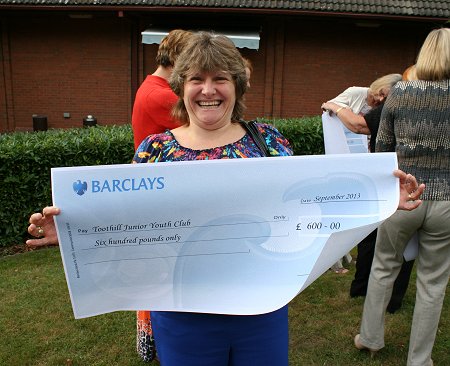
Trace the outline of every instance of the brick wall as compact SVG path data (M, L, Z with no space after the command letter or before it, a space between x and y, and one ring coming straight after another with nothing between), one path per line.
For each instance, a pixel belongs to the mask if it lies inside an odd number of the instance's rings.
M136 88L146 75L154 71L157 45L141 45L140 29L150 22L145 18L118 17L115 13L93 13L93 19L71 19L66 12L25 15L18 13L13 17L2 19L2 48L0 111L0 131L15 130L32 130L32 114L47 115L49 128L81 126L83 118L89 114L94 115L100 124L117 124L130 123L132 107ZM241 49L242 54L253 62L254 70L251 80L251 88L246 96L247 104L246 118L267 117L286 118L321 114L320 103L335 96L351 85L367 86L376 78L388 73L400 73L414 61L420 46L431 28L430 23L380 22L377 28L357 26L358 18L267 17L260 19L262 30L259 50ZM178 27L177 17L172 15L168 24ZM70 118L64 118L63 113L70 113Z
M293 22L285 26L285 42L282 75L283 80L281 117L292 117L302 115L316 115L321 113L320 107L321 103L334 97L350 86L368 86L378 77L392 73L403 73L404 69L414 62L418 50L416 41L423 36L420 31L411 36L411 28L403 25L385 23L376 28L359 27L353 22L327 24L323 22L301 22L296 24Z
M66 14L56 16L37 16L26 19L12 19L8 21L8 31L10 48L9 52L12 84L9 93L13 102L13 123L16 130L30 130L32 126L32 114L47 115L49 128L81 126L83 118L89 114L94 115L101 124L126 123L130 121L131 107L131 91L129 87L131 75L130 52L130 26L128 21L120 18L72 19ZM64 118L64 113L69 113L71 118Z

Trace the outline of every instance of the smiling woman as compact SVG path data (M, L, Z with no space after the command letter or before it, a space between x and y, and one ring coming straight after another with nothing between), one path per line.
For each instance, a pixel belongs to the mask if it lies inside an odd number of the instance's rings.
M189 124L190 118L185 106L185 89L187 82L194 82L196 78L199 84L201 79L200 74L205 74L218 73L216 82L228 84L230 81L234 87L234 92L235 102L232 109L231 120L237 121L242 117L245 107L243 97L247 89L247 79L244 60L233 44L227 37L204 32L199 32L190 44L197 43L197 48L188 47L180 56L175 66L169 82L171 87L180 98L174 109L174 114L182 123Z
M265 157L265 152L259 149L251 135L247 134L240 123L245 107L243 99L247 86L244 61L233 43L225 37L205 32L200 32L193 35L175 64L170 83L179 98L175 111L184 125L163 133L150 135L141 142L133 159L133 163L149 163L196 160ZM163 366L196 366L200 365L221 366L273 365L288 366L288 310L286 305L270 313L255 315L231 315L152 311L151 317L158 355ZM46 207L43 212L32 215L30 219L29 234L40 238L29 240L29 244L41 245L57 241L53 217L61 212L57 207ZM292 156L292 149L286 138L272 125L256 123L257 130L262 134L271 156ZM418 188L415 179L399 171L401 203L412 209L419 205L421 201L415 201L414 205L406 202L409 193ZM172 197L164 207L148 207L147 220L154 220L155 224L166 223L161 217L177 208L176 198ZM204 289L204 295L213 298L214 293L229 285L219 282L207 289L195 283L191 285ZM189 219L178 218L169 223L180 227L191 226ZM239 186L230 178L229 187L238 190ZM189 194L190 187L188 183L181 194ZM191 210L202 210L201 202ZM413 197L418 200L423 187ZM144 318L145 325L149 324L150 318ZM138 279L143 282L148 281L147 277ZM42 236L39 231L39 227L43 230Z
M177 60L170 79L170 86L179 97L173 112L176 119L181 122L182 126L158 135L150 135L137 150L134 163L145 162L193 160L238 157L258 157L265 156L264 152L260 151L253 140L242 127L239 122L245 110L244 95L247 89L247 77L243 58L232 42L227 37L206 32L197 32L190 40L184 51ZM288 141L272 126L258 123L258 128L262 134L272 155L291 155L292 151Z
M185 125L173 131L175 138L185 147L198 150L224 145L230 141L234 142L243 137L245 132L239 124L230 122L240 120L245 109L243 98L247 85L244 61L235 47L225 36L215 35L211 38L203 37L198 40L199 46L190 52L181 54L179 60L176 64L170 82L171 87L180 98L174 109L174 116Z
M265 156L239 122L245 109L243 97L247 87L247 78L243 59L233 43L227 37L204 32L200 32L194 35L176 62L169 84L180 99L174 109L175 118L183 123L182 126L158 135L152 135L145 139L139 147L133 160L137 163L232 158L248 158ZM165 312L152 312L151 317L158 354L161 362L164 366L179 365L233 365L266 364L283 366L288 364L288 327L287 305L271 313L253 316L230 316L225 315ZM257 127L264 138L271 154L281 156L292 155L292 150L287 140L272 126L258 123Z

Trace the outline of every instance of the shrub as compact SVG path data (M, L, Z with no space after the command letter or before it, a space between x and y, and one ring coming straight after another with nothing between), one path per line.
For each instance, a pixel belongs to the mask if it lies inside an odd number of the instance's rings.
M33 212L40 212L43 207L51 204L50 167L80 166L108 164L121 164L130 162L133 155L133 138L130 124L120 126L107 126L87 128L59 129L40 132L19 132L0 135L0 191L0 201L2 209L0 211L0 247L23 243L26 236L29 216Z
M43 207L51 204L51 167L107 165L130 163L134 152L131 125L127 124L119 126L102 126L87 128L59 129L39 132L17 132L0 135L0 208L0 247L4 247L23 243L27 235L28 220L31 213L41 211ZM296 155L322 154L324 150L321 123L320 117L277 120L259 119L260 122L270 123L276 126L280 131L291 143Z

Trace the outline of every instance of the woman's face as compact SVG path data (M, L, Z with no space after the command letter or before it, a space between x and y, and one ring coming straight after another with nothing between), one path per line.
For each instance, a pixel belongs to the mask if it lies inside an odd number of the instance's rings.
M378 93L376 94L372 93L369 89L367 100L368 105L373 108L381 104L387 96L389 92L387 89L383 89Z
M198 72L187 75L184 87L184 95L183 100L189 116L190 123L206 129L216 129L222 127L228 123L231 123L231 118L236 99L235 87L231 76L228 72L222 71L215 71L213 72Z

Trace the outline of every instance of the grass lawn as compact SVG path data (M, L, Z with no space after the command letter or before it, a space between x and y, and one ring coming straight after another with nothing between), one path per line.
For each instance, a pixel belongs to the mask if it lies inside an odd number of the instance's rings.
M37 365L64 365L68 366L83 365L149 365L140 361L135 352L135 312L119 312L78 320L74 320L60 255L58 248L47 249L0 257L0 365L10 366ZM357 351L353 346L353 336L358 332L363 299L351 299L347 294L354 271L354 265L349 273L338 275L328 271L290 303L290 366L337 365L405 365L415 290L414 280L412 280L402 309L393 315L387 313L386 324L386 347L371 360L368 353ZM435 366L450 366L450 300L448 295L444 305L433 356Z

